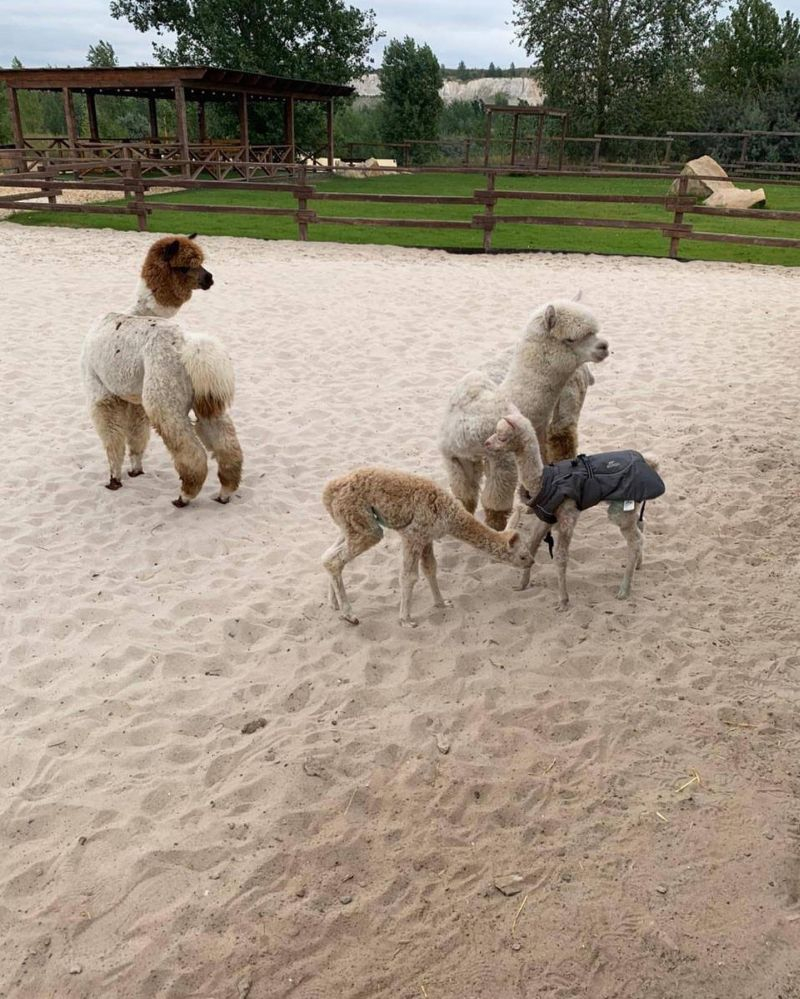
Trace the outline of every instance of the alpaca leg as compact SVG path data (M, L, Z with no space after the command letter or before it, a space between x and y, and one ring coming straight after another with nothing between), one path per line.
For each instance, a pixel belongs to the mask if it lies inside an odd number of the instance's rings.
M173 501L173 506L184 507L199 493L207 475L207 462L205 450L195 432L188 415L176 411L162 412L148 412L151 422L163 440L173 459L174 464L181 481L181 492L179 498Z
M337 542L326 551L323 557L323 565L330 575L331 579L329 594L332 604L340 610L340 617L350 623L356 625L360 622L353 612L344 585L342 574L344 566L380 541L383 531L376 532L368 527L356 532L351 530L346 536L341 536Z
M643 538L636 521L636 510L632 512L623 514L618 523L621 532L626 541L628 548L628 556L624 576L617 595L618 599L627 599L630 594L633 575L636 565L640 561L643 544Z
M529 550L531 555L535 557L540 545L550 529L550 525L541 521L537 518L535 527L529 543ZM530 566L523 569L519 583L513 587L516 590L524 590L529 587L532 568Z
M510 453L497 452L486 458L486 478L481 497L481 501L484 511L486 524L497 531L503 530L513 507L514 495L518 480L516 462Z
M129 477L135 477L143 474L142 460L149 440L150 430L150 424L143 407L132 403L128 403L126 414L127 419L126 428L126 437L130 461Z
M419 564L421 553L420 549L412 545L404 539L402 551L401 587L400 624L403 626L416 627L416 623L411 617L411 603L414 586L418 578Z
M421 556L421 560L422 568L427 580L433 596L435 606L441 608L451 606L451 602L444 599L438 585L437 574L437 565L434 552L433 544L429 543L422 551Z
M125 452L126 416L126 402L114 396L108 396L95 402L91 409L91 418L101 440L105 447L109 463L110 479L106 487L111 490L116 490L122 487L121 475Z
M578 452L578 436L576 423L555 430L549 426L548 431L546 462L554 463L562 460L574 458Z
M639 520L637 515L636 523L637 531L639 532L640 540L639 553L635 568L638 570L642 568L643 560L643 553L645 537L645 524L644 520ZM638 515L638 510L636 512Z
M477 506L480 483L483 470L482 462L446 455L445 462L451 492L461 503L469 513L474 514Z
M554 557L556 562L559 590L559 601L556 609L561 612L569 607L569 599L566 581L566 573L571 540L578 517L578 511L574 507L565 509L565 504L561 505L556 513L558 520L556 527L556 544Z
M195 428L198 435L206 447L214 456L218 464L218 475L221 486L217 501L223 504L227 503L230 497L238 488L241 480L242 460L242 453L232 419L226 412L221 416L213 418L198 418Z

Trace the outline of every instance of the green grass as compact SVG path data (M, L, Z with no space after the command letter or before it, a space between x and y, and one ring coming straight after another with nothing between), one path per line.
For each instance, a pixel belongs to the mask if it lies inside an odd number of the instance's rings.
M296 203L292 195L260 191L199 190L150 196L147 201L155 208L148 222L151 232L195 232L207 235L243 236L268 239L297 239L297 227L293 219L157 210L158 201L203 204L294 208ZM659 232L533 224L517 225L500 223L494 231L492 245L495 250L536 250L655 256L667 256L668 240ZM382 244L468 250L479 250L483 244L481 230L434 230L326 224L309 224L309 240ZM398 174L369 180L338 178L316 182L319 191L399 194L470 195L474 189L486 187L482 175L458 174ZM665 180L549 177L500 177L497 190L515 190L664 196L668 184ZM605 204L500 200L495 213L626 219L668 223L672 217L659 205ZM468 220L480 210L471 205L389 205L311 200L308 207L321 215L380 218ZM800 250L685 241L680 243L681 258L800 266ZM800 238L800 224L765 220L725 219L689 215L685 218L698 230L749 235ZM11 220L18 224L135 230L137 221L131 216L79 215L39 211L16 214ZM800 187L766 186L768 208L800 211Z

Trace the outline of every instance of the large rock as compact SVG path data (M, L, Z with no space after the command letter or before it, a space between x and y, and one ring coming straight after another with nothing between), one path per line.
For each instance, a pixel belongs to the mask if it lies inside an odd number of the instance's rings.
M704 198L723 188L734 188L723 168L711 156L702 156L687 163L681 172L682 175L688 175L690 179L687 185L686 194L691 197ZM671 186L670 194L679 194L679 180L676 179ZM704 180L699 180L698 177L710 177L719 178L720 179Z
M711 156L702 156L687 163L680 174L689 176L686 193L689 197L704 198L703 204L708 206L732 209L745 209L766 204L766 196L763 189L754 190L737 188L730 180L722 167ZM670 194L678 194L680 181L676 179L670 187ZM710 178L701 180L700 177Z
M710 207L718 207L730 209L747 209L758 206L762 206L767 202L764 189L749 190L732 187L716 191L702 203Z

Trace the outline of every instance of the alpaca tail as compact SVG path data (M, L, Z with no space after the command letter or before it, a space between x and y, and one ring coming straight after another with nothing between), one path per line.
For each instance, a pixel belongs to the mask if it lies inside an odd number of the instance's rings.
M211 418L220 416L232 405L234 394L234 371L229 357L222 345L210 336L194 335L186 338L181 355L182 362L191 380L194 397L192 408L198 418Z
M642 454L642 456L647 464L656 471L658 471L660 462L657 456L651 452L646 452Z

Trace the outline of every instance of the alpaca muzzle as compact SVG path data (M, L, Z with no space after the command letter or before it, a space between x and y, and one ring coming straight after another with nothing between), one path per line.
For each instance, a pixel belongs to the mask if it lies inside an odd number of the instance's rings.
M203 268L198 287L203 290L209 290L214 283L212 274Z

